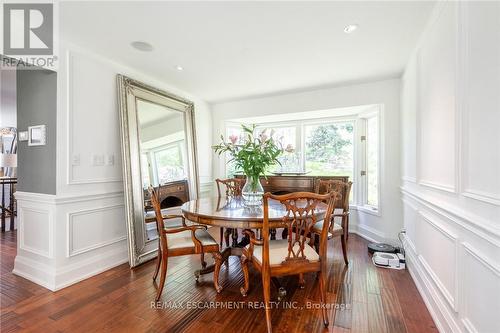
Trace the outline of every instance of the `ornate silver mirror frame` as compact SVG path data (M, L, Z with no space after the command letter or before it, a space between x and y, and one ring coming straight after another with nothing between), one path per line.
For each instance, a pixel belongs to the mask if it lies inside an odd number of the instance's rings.
M117 75L118 93L118 107L119 107L123 165L126 218L129 247L129 262L131 267L136 266L157 256L158 240L148 240L144 220L144 193L141 174L141 164L139 126L137 110L137 100L142 100L161 105L173 110L184 113L185 136L187 152L189 193L191 200L197 198L199 191L194 114L194 104L190 101L132 79L122 75Z

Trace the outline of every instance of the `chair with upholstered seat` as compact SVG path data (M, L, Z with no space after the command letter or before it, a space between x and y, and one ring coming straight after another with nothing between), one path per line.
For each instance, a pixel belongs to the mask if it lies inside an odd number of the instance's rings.
M243 251L241 260L244 276L244 285L241 289L242 296L246 296L249 289L249 274L248 265L250 261L256 269L261 272L266 316L267 331L271 333L270 291L271 277L291 275L298 275L302 286L303 284L303 274L311 272L317 272L319 281L321 304L324 305L326 294L325 286L326 284L327 236L328 229L326 224L320 234L320 243L318 253L313 246L313 240L309 237L315 224L322 218L330 220L332 214L334 201L339 195L333 192L323 195L306 192L299 192L283 195L273 195L267 192L263 198L264 214L263 218L262 239L256 239L254 231L244 230L250 237L250 244ZM287 226L288 234L287 239L277 240L269 240L269 200L276 200L285 206L286 212L282 223ZM318 215L317 206L323 202L327 203L326 211L323 216ZM324 325L328 327L328 319L326 307L322 305L322 314Z
M186 225L184 217L176 215L168 216L162 216L159 199L155 190L151 187L149 190L151 196L151 200L155 213L158 232L160 239L160 247L159 251L161 268L160 282L158 286L156 301L160 299L166 279L167 272L168 258L176 256L198 254L202 254L202 266L206 266L203 257L204 253L213 253L214 257L219 254L219 246L217 242L207 231L207 227L202 225ZM182 226L166 227L165 221L171 218L181 218ZM220 266L219 262L216 259L216 266Z
M216 179L218 194L219 199L225 196L226 198L235 197L241 196L242 192L242 189L244 185L245 181L244 179L232 178L227 179ZM225 241L226 247L229 246L229 236L232 235L237 239L237 229L233 229L227 228L224 232L224 228L220 226L220 246L222 247L224 239Z
M333 192L339 193L340 197L334 202L334 210L328 228L328 239L331 239L335 237L340 237L342 247L344 262L348 266L347 249L346 243L348 235L349 211L349 198L352 182L345 182L337 180L323 179L317 179L315 186L315 192L319 194ZM314 230L316 234L320 233L323 227L323 220L316 224ZM340 218L340 224L335 220ZM316 240L316 245L318 244L318 240Z

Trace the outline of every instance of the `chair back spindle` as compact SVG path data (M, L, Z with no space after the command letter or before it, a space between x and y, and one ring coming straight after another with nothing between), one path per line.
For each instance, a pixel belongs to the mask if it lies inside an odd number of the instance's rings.
M164 223L164 219L161 210L161 205L157 191L151 186L148 189L150 195L151 203L153 207L155 213L155 217L157 226L158 235L160 238L160 246L163 248L167 248L167 239L166 235L162 232L159 231L164 230L165 226Z
M264 196L263 245L263 261L266 262L266 251L269 256L269 225L268 210L269 200L272 199L279 201L285 208L286 214L283 218L283 224L288 228L288 253L284 262L292 264L302 261L308 261L304 251L305 246L308 242L312 247L314 239L311 235L314 225L319 221L323 219L330 219L334 208L333 204L340 196L337 192L331 192L323 195L305 192L298 192L296 193L281 195L273 195L267 192ZM328 229L328 224L324 224L320 238L320 244L326 244ZM327 209L323 216L319 216L317 208L320 203L327 203ZM324 250L324 246L320 246L320 253Z
M220 191L225 189L225 196L228 197L234 197L241 196L242 190L245 180L243 179L234 178L230 178L228 179L216 179L217 188L219 197L222 197L222 191Z

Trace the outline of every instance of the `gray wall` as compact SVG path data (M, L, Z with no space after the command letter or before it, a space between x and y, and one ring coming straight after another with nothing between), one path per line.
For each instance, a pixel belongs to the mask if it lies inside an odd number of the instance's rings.
M6 68L0 65L0 127L16 127L16 72L15 68ZM1 62L2 57L0 57Z
M18 191L51 194L56 194L56 123L57 101L57 74L53 71L38 69L34 70L20 69L17 73L17 125L18 131L27 131L28 126L39 125L46 125L47 137L47 144L43 146L28 146L27 141L18 142Z

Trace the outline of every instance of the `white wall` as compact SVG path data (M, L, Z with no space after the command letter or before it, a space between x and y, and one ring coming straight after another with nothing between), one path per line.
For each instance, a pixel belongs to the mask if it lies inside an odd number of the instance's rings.
M212 105L213 115L213 141L217 142L224 130L224 124L226 120L237 118L254 117L276 114L282 114L285 120L288 113L323 110L373 104L383 104L381 115L381 174L380 185L381 191L380 206L380 215L354 209L351 211L350 231L357 232L370 239L380 241L396 239L398 233L402 227L402 211L399 195L400 164L399 134L400 82L397 78L382 81L292 93L216 104ZM223 161L218 157L214 155L214 177L223 177Z
M57 141L57 195L37 195L29 193L17 193L20 220L18 254L16 258L14 272L53 290L59 289L122 263L128 261L120 145L119 118L117 104L116 74L122 74L181 96L194 102L200 179L201 185L212 180L211 153L207 142L211 142L211 117L209 105L202 100L157 80L152 79L138 72L63 40L59 54L61 55L58 72ZM113 155L114 165L92 166L91 159L92 154ZM80 165L73 165L73 156L79 156Z
M404 221L407 232L406 243L410 271L441 332L500 332L498 317L500 306L500 79L500 2L444 2L438 4L402 78L401 118L402 136L402 194L404 206Z

